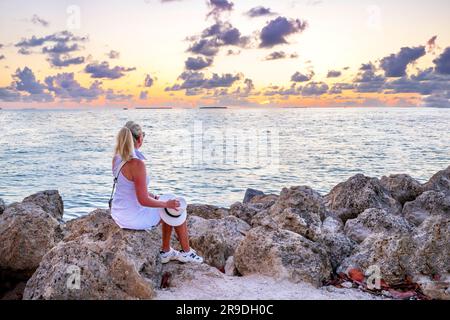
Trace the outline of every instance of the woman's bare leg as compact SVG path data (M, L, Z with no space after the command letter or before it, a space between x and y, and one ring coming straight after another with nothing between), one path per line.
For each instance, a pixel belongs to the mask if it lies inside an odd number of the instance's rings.
M170 243L172 231L172 226L169 225L162 221L161 220L162 228L162 251L167 252L171 251L170 250Z
M175 227L174 227L176 232L178 236L179 241L184 252L188 252L190 251L189 240L188 231L186 222L184 222L181 226Z

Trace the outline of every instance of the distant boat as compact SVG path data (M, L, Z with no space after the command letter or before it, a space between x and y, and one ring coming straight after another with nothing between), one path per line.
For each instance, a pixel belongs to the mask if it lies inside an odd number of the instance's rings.
M123 110L128 110L128 108L123 108Z
M198 109L228 109L228 107L201 107Z

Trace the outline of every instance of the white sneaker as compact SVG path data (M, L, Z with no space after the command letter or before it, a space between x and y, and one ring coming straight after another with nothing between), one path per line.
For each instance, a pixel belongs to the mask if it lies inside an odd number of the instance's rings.
M171 247L169 252L166 252L160 251L160 255L162 263L165 264L169 262L174 260L178 260L178 259L180 252L172 248Z
M203 258L198 255L195 250L191 248L189 252L180 251L178 256L178 260L181 262L185 263L189 262L198 263L203 263Z

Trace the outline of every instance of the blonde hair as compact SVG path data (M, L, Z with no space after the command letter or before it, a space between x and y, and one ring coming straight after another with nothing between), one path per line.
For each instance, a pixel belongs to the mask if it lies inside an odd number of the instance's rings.
M122 159L122 161L126 161L131 160L134 149L134 142L132 133L130 129L126 127L122 127L117 135L115 151L114 150L115 155L119 155Z

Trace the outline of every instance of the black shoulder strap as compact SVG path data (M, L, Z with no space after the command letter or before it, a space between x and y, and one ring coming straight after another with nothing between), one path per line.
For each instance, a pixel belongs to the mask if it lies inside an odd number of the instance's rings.
M119 176L121 171L124 166L128 161L122 161L118 169L117 173L114 177L114 181L112 190L109 202L109 206L110 210L112 208L112 204L113 198L114 193L118 179Z

